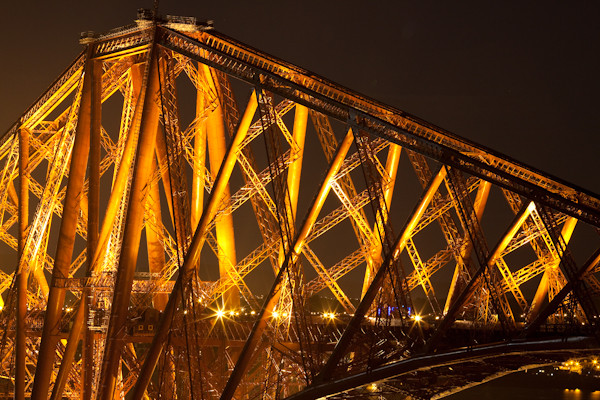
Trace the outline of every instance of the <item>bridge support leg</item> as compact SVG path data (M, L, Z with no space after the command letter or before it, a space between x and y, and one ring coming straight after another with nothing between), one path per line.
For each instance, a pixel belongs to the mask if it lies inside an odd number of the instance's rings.
M257 107L256 97L253 92L241 121L237 132L232 141L223 161L206 206L204 209L181 270L160 321L157 332L149 349L132 393L132 400L141 400L159 359L170 328L170 323L181 298L183 287L187 282L189 276L197 265L210 223L220 206L223 194L236 162L239 148L248 131Z
M163 270L166 263L164 251L164 245L161 241L159 236L154 228L148 226L145 230L146 235L149 270L151 274L160 274ZM146 212L151 213L156 221L162 221L162 214L158 182L150 182L148 187ZM155 309L163 312L168 300L168 296L164 293L159 293L154 295L152 300ZM153 176L158 170L157 162L153 157L151 170Z
M112 231L115 220L118 214L121 202L128 184L128 177L130 169L134 159L138 133L135 125L135 121L140 119L144 103L140 98L142 75L142 65L136 64L131 67L132 80L134 91L134 97L139 99L135 107L133 122L129 129L119 166L113 181L113 186L101 226L97 244L91 264L92 273L96 271L100 266L100 258L106 247Z
M196 111L196 118L202 118L197 121L196 130L194 137L194 156L193 161L192 184L191 217L192 231L195 231L202 213L205 185L205 179L206 145L207 138L206 135L206 118L205 114L207 105L204 90L198 88L197 92ZM202 71L202 64L199 64L199 71Z
M120 357L122 349L132 285L138 254L144 215L144 195L155 151L155 145L160 113L158 107L160 101L159 68L158 48L151 49L147 74L147 84L144 100L138 145L138 150L136 158L126 219L124 228L123 241L115 283L115 287L102 367L99 392L102 399L109 400L113 398L118 376Z
M295 159L290 165L288 171L288 187L290 202L293 218L295 221L296 215L297 205L303 157L305 137L307 124L308 110L304 105L296 104L295 115L293 129L293 138L297 147L295 153L290 156Z
M101 83L102 71L100 63L90 59L92 75L90 122L89 185L88 200L88 266L87 275L89 278L91 271L91 263L98 238L99 212L100 149L101 121ZM88 320L91 293L87 288L84 292L74 318L72 326L51 396L52 400L61 399L73 362L79 342L83 331L84 337L82 359L82 390L81 397L85 399L87 394L91 395L93 360L93 335L83 323Z
M102 98L102 62L93 60L91 120L89 170L88 217L88 231L87 266L86 277L92 277L92 262L98 245L100 217L100 180L101 146ZM92 395L92 387L94 363L94 336L88 325L90 318L90 308L93 304L93 294L90 288L86 288L83 293L83 298L85 309L83 318L85 322L82 362L82 391L81 396L83 400L90 400Z
M24 400L25 396L26 356L26 327L25 322L27 310L27 289L29 266L25 268L20 268L17 274L16 280L17 292L17 312L15 360L16 364L15 379L15 399ZM20 186L20 193L18 205L19 211L19 239L18 243L19 259L21 258L26 238L25 236L29 217L29 173L27 169L29 162L29 131L25 128L21 128L19 132L19 139L20 155L19 164Z
M32 392L32 399L46 400L54 363L60 317L62 316L66 290L60 281L68 279L75 239L78 215L80 209L81 197L88 159L90 140L92 74L92 61L88 58L85 69L85 73L78 119L70 165L69 178L67 186L59 239L48 300L38 358L38 362ZM88 51L88 57L91 53L91 47Z
M136 135L130 130L126 143L119 169L116 175L109 203L109 209L106 213L100 235L98 235L96 226L96 241L94 245L94 219L98 218L95 201L98 201L95 187L99 178L99 163L98 158L99 154L95 155L99 149L99 138L101 126L101 71L99 63L94 63L94 80L92 93L92 122L90 142L90 184L88 217L91 221L91 228L88 220L88 240L89 250L94 250L90 253L87 276L92 276L100 266L99 261L100 254L108 238L117 213L118 199L122 196L126 186L128 172L132 161ZM82 382L83 380L83 398L88 400L91 396L92 385L93 351L93 334L86 328L86 341L84 345ZM83 326L83 322L88 320L87 315L92 298L86 297L79 305L74 318L73 325L68 340L74 339L75 343L68 343L67 347L72 346L76 348ZM141 78L139 65L134 65L132 69L135 97L140 91ZM66 380L71 366L71 361L64 357L59 374L63 374ZM62 390L56 391L60 385L55 384L53 397L60 398ZM70 354L68 347L65 354ZM80 311L85 307L85 312Z
M226 150L226 135L222 105L219 100L215 109L209 113L206 122L209 158L211 175L215 180L225 156ZM229 269L236 265L236 256L235 241L233 225L233 218L230 212L225 212L216 223L216 235L218 243L218 251L219 273L221 277L230 275ZM238 287L233 287L222 294L222 309L235 309L239 308L240 300ZM212 91L219 93L218 87L219 83L215 80L216 75L212 73L208 66L202 65L202 71ZM225 204L229 204L230 192L228 183L224 188L222 200Z

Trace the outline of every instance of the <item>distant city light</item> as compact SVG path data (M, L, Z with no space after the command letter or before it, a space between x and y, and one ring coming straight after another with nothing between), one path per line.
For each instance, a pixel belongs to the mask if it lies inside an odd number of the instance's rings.
M323 313L323 318L331 320L335 319L336 315L335 313L330 312L327 312Z
M414 314L414 318L413 316L415 322L419 322L422 321L422 317L420 315L416 314L415 316Z

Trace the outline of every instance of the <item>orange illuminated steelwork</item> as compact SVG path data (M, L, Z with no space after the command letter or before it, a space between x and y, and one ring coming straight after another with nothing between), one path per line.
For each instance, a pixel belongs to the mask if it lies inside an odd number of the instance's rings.
M158 17L141 10L137 24L83 39L84 51L0 139L0 237L4 267L0 275L0 376L0 397L47 399L183 398L228 399L277 398L310 399L343 392L348 398L400 392L425 398L424 388L399 383L405 373L426 374L451 364L459 371L464 359L478 358L481 363L512 353L511 366L521 368L539 353L560 362L587 347L598 348L598 327L600 198L587 192L257 50L212 30L212 25L187 17ZM427 397L451 390L437 381L428 388ZM497 372L490 361L489 376Z

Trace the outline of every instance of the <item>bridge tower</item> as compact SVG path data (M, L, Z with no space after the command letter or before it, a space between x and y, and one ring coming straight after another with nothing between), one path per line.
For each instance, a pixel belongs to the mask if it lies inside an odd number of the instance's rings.
M165 399L300 399L414 395L429 397L469 384L465 372L476 363L480 379L506 369L564 360L598 347L598 326L600 197L246 45L215 31L210 23L187 17L159 17L142 10L135 24L102 34L84 33L82 53L0 139L0 251L2 255L0 331L0 391L3 398Z

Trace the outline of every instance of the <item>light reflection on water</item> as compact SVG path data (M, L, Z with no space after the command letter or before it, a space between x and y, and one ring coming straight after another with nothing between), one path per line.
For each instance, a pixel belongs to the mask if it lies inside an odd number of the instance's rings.
M513 375L509 375L452 395L444 398L448 400L498 400L502 399L519 400L600 400L600 387L584 389L560 389L558 384L553 387L547 386L547 382L532 374L517 373Z
M591 392L577 389L565 389L561 391L560 389L551 389L540 387L523 388L509 387L500 388L490 386L488 387L484 386L473 388L473 389L455 394L446 398L449 400L497 400L501 399L524 400L600 400L600 391Z
M591 392L578 389L570 390L566 388L563 392L562 400L600 400L600 391L595 391Z

